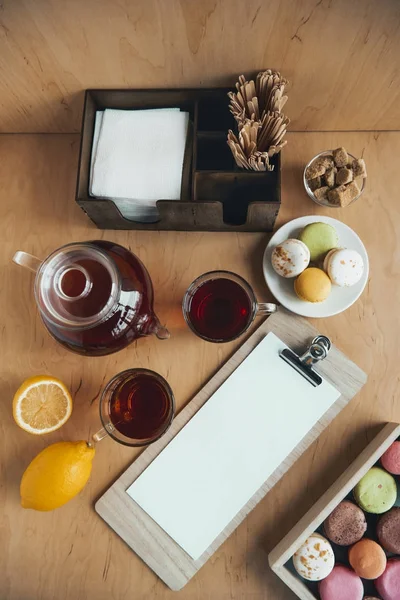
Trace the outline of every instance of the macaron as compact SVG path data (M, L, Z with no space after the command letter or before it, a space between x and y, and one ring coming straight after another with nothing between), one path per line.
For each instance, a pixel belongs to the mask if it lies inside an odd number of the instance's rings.
M340 546L349 546L359 541L365 533L367 528L367 524L364 512L358 506L352 502L346 500L341 502L327 518L324 523L324 531L329 540Z
M353 491L356 502L362 509L369 513L377 514L381 514L391 509L395 503L397 498L397 488L395 479L388 473L382 469L377 467L372 467L359 482Z
M388 561L386 570L375 582L375 587L383 600L400 600L400 559L390 559Z
M382 575L386 568L387 562L386 554L381 546L371 539L364 538L351 547L348 555L350 564L356 573L361 577L368 580L372 580L377 578Z
M363 600L364 591L363 584L359 576L353 571L347 567L342 565L336 565L328 577L319 583L319 593L322 600Z
M301 273L308 265L310 261L310 252L308 248L304 243L297 239L288 239L275 247L272 253L271 260L272 266L276 273L281 276L286 278L295 277Z
M293 565L299 575L305 579L311 581L319 581L327 577L334 567L335 561L334 553L331 545L327 539L316 533L310 535L301 547L297 550L293 556Z
M362 277L364 269L364 263L362 257L357 251L349 249L331 249L324 259L323 268L330 278L333 284L342 287L349 287L355 285Z
M394 507L388 512L381 516L377 525L377 536L384 549L395 554L400 554L400 507Z
M299 239L306 244L310 251L310 258L312 262L316 262L324 258L327 252L334 248L337 248L339 239L336 231L334 227L326 223L320 222L315 222L307 225L301 232L299 236Z
M381 457L381 463L384 468L390 473L394 475L400 475L400 441L395 441Z
M331 291L331 281L324 271L315 267L311 267L304 270L296 279L294 285L294 289L298 297L302 300L309 302L315 303L324 301L329 295Z

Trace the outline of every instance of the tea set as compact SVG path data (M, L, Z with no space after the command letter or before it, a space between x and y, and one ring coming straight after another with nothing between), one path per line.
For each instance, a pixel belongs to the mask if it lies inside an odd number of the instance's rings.
M44 326L55 340L69 350L85 356L101 356L119 351L141 337L153 335L162 340L170 338L170 333L160 322L153 309L153 285L147 269L136 255L116 243L96 240L69 244L55 250L43 261L25 252L19 251L12 257L15 263L35 273L34 295ZM98 442L107 434L120 443L132 446L146 445L156 440L166 431L173 419L175 406L173 393L168 383L158 374L148 369L130 369L117 375L106 385L100 400L100 418L104 428L93 436L93 441ZM227 271L206 273L194 281L185 294L182 307L185 320L195 334L210 342L226 342L237 338L247 330L257 315L265 315L276 311L276 304L258 303L251 287L243 278ZM138 429L132 428L133 422L143 424Z
M171 337L168 329L161 324L153 309L153 285L148 271L138 257L122 246L113 242L95 240L68 244L55 250L43 261L25 252L19 251L14 255L13 262L35 272L34 295L44 325L55 340L69 350L85 356L101 356L117 352L143 336L154 335L162 341ZM100 400L100 417L104 428L93 437L96 443L107 434L120 443L133 446L146 445L156 440L167 430L174 416L174 396L168 383L154 371L139 369L130 369L115 376L106 386ZM278 310L275 303L259 303L252 288L240 275L227 271L212 271L199 276L187 289L182 302L183 315L188 326L197 336L209 342L222 343L235 340L247 331L257 316L268 315ZM328 301L318 304L302 302L291 293L287 280L277 275L271 267L270 255L276 245L316 217L304 217L287 223L273 235L265 251L263 262L264 277L269 288L280 303L293 312L311 317L323 317L337 314L352 304L363 291L368 277L368 267L357 286L333 293ZM334 221L343 242L356 246L368 266L367 253L361 241L353 231L341 222L325 217L319 217L327 222ZM132 424L133 404L136 408L135 419L148 424L153 431L133 431L126 428L127 421ZM118 403L120 414L113 414ZM149 414L152 405L155 414Z

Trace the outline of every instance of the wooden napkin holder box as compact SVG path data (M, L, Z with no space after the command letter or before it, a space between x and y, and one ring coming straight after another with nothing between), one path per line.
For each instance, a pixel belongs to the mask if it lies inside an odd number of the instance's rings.
M319 600L318 589L318 584L314 582L308 582L298 576L292 565L292 556L304 542L308 536L319 529L325 520L338 504L348 496L359 481L380 458L388 448L400 435L400 425L396 423L387 423L379 433L349 467L271 552L268 557L270 567L287 586L302 600ZM337 562L346 564L348 548L343 548L343 556L336 556ZM372 587L374 582L366 582L366 585L371 585L371 590L365 589L365 595L376 595Z
M100 229L131 230L231 231L272 231L280 207L281 189L281 158L279 153L271 161L275 169L270 172L252 172L237 167L227 143L227 133L229 129L236 130L236 123L229 110L228 88L207 89L101 90L86 90L83 115L76 195L76 202ZM96 111L107 108L124 109L142 109L176 107L189 112L189 127L183 168L181 198L176 200L158 200L157 205L161 218L155 223L140 223L123 217L113 201L89 196L89 182L91 155Z

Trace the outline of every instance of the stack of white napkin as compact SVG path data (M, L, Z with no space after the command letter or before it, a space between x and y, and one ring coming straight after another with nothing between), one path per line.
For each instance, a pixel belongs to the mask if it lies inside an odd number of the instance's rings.
M137 221L146 222L156 221L159 217L156 201L161 199L178 200L181 195L182 172L189 114L176 108L133 110L120 110L108 109L96 112L96 116L91 161L89 192L94 197L112 199L123 216Z

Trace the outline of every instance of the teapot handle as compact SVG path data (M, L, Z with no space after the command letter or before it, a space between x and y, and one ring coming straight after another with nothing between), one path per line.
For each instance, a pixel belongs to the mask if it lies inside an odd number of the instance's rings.
M28 253L21 251L17 251L13 257L13 262L17 264L30 270L31 271L36 273L42 263L42 261L36 257Z

